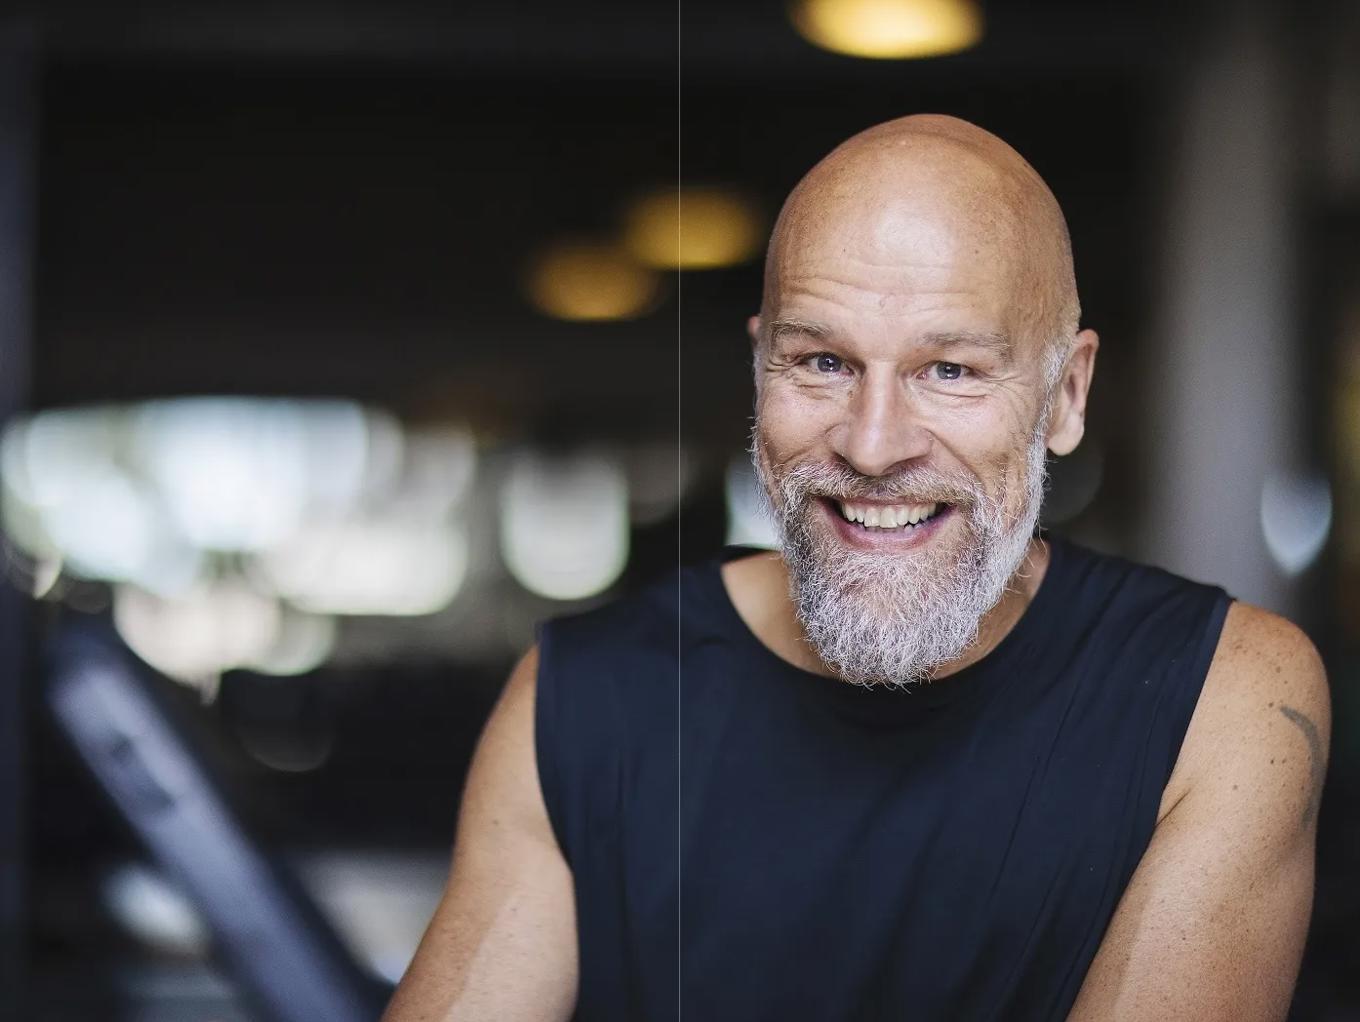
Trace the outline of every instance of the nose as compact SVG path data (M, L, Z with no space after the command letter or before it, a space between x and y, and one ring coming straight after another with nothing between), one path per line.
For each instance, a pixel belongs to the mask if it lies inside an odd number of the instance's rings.
M923 457L930 451L934 439L922 422L909 390L894 371L876 373L866 371L856 387L832 446L843 459L864 476L881 476L904 463Z

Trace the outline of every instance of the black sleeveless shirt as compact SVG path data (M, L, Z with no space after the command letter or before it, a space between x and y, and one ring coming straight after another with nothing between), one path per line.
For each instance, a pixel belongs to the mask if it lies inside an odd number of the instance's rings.
M1160 802L1217 643L1230 598L1222 591L1049 537L1052 559L1038 592L1018 623L986 658L955 674L912 690L865 689L798 669L779 658L749 631L726 594L718 559L674 574L632 598L541 626L536 725L537 766L550 820L574 878L579 944L578 1021L691 1019L695 1022L1062 1019L1068 1013L1122 893L1150 840Z

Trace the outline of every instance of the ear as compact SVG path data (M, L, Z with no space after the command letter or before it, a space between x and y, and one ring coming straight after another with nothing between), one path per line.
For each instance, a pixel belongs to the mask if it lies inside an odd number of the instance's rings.
M1047 447L1054 455L1063 456L1075 450L1084 435L1086 402L1094 370L1096 354L1099 346L1099 337L1093 330L1085 329L1078 333L1058 383L1048 428Z

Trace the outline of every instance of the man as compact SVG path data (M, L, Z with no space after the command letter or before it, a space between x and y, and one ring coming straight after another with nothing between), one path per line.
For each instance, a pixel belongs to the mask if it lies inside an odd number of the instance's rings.
M1205 586L1035 534L1047 451L1064 456L1080 442L1098 337L1081 328L1066 226L1054 198L1032 168L998 138L953 118L919 115L877 126L844 143L809 173L788 199L771 237L761 314L752 320L758 414L752 451L782 535L781 554L735 552L610 607L545 626L492 713L470 771L447 892L386 1018L417 1019L896 1019L1261 1020L1285 1017L1304 941L1312 898L1314 833L1330 723L1325 676L1310 642L1290 623Z

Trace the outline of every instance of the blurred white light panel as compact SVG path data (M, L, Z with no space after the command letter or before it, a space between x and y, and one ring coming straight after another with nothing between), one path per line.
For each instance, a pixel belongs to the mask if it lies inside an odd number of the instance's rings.
M302 413L293 403L210 398L157 401L143 407L136 423L135 444L137 454L181 531L199 548L227 551L256 550L279 542L298 528L307 502L308 451Z
M326 662L335 647L338 629L336 620L329 616L302 612L289 607L283 607L272 642L262 653L243 665L259 673L276 676L300 675L312 671Z
M170 601L128 585L114 586L113 620L119 634L135 653L162 673L187 683L212 688L222 671L252 663L266 656L274 645L280 624L281 609L277 601L239 582L221 581L201 586Z
M314 613L356 615L423 615L437 612L453 601L463 584L467 566L467 536L460 523L390 520L348 520L314 524L281 547L258 557L258 568L271 587L295 606Z
M628 558L628 492L624 472L617 460L599 452L554 457L526 451L512 457L500 493L501 552L512 576L529 591L552 599L569 600L587 598L606 589L621 575Z
M779 545L777 531L767 509L767 500L748 456L742 455L733 458L729 464L725 481L727 516L726 542L730 545L740 545L776 549Z

